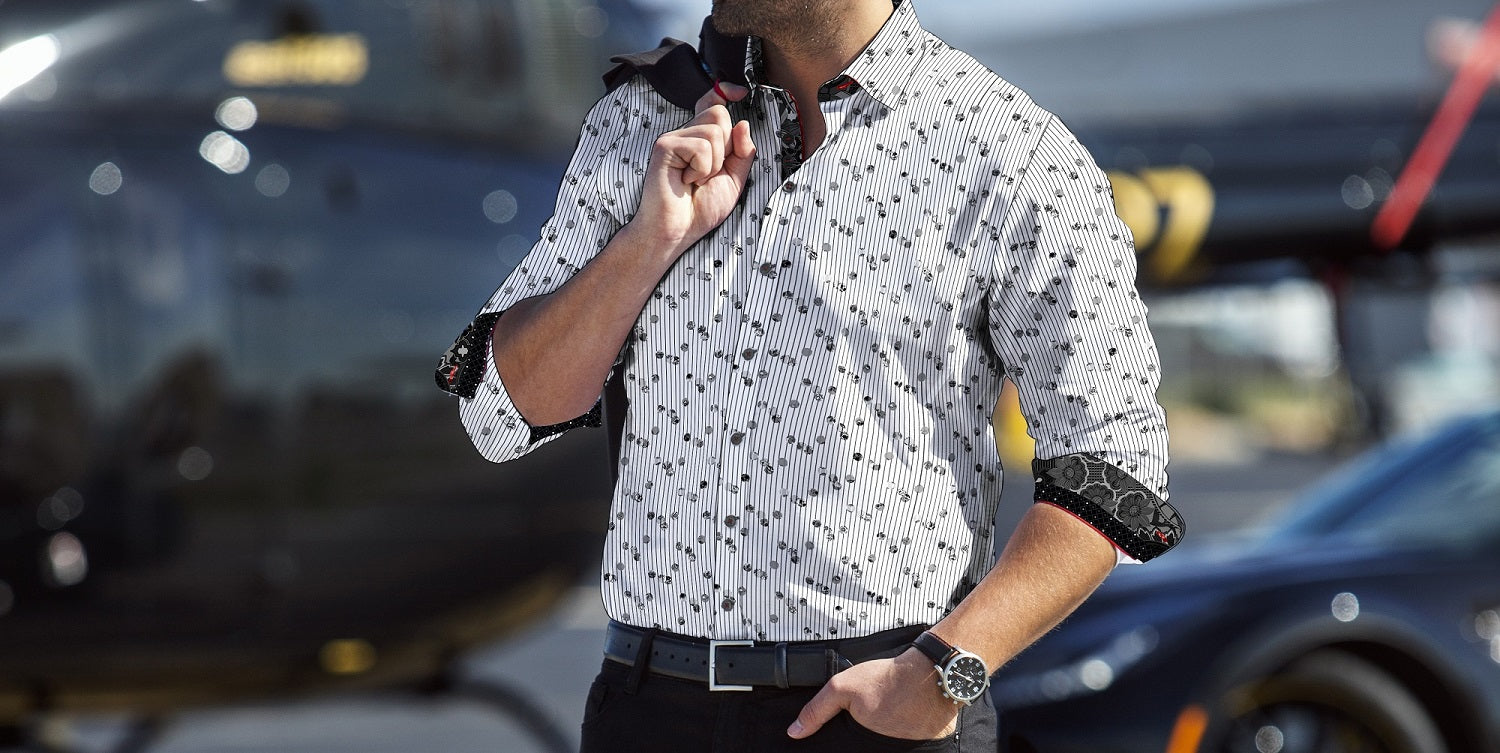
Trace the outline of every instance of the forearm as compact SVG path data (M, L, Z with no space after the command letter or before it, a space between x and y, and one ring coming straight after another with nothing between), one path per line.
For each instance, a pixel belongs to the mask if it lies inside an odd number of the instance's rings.
M721 223L737 203L745 185L755 152L747 122L732 123L724 99L706 94L699 101L695 118L680 129L663 134L654 144L635 218L616 233L599 253L553 293L520 302L499 319L492 334L492 350L497 370L515 408L532 427L576 419L593 405L623 343L659 281L681 253Z
M1055 626L1082 603L1110 573L1117 561L1113 546L1097 532L1067 512L1047 503L1033 504L1017 526L995 566L959 605L932 630L950 644L962 647L979 655L993 671L998 668Z
M555 292L517 302L497 321L491 339L496 367L517 410L533 427L568 421L588 411L597 399L608 373L648 298L680 250L662 246L631 225L624 226L598 254Z

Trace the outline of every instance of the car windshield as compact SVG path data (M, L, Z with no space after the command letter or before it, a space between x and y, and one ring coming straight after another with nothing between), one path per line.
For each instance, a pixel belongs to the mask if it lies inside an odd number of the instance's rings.
M1476 544L1500 538L1500 415L1473 421L1421 441L1407 443L1366 455L1315 489L1281 523L1270 526L1263 543L1272 546L1324 536L1350 542L1422 546Z

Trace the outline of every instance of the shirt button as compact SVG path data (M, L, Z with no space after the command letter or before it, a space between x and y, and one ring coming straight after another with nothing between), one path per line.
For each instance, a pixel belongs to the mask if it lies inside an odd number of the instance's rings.
M789 193L793 192L797 187L796 183L792 181L786 181L782 186L782 191Z
M738 521L738 517L733 515L729 515L724 518L724 524L728 527L733 527Z
M735 599L731 597L726 597L721 604L721 608L725 611L731 611L735 605Z
M737 431L731 434L730 441L732 445L740 445L745 436L744 432Z
M765 276L774 278L776 274L776 264L769 262L765 262L760 265L759 270Z

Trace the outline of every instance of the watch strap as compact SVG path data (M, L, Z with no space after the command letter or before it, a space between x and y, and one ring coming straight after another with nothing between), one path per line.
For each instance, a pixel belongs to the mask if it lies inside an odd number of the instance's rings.
M912 645L933 661L936 666L942 667L955 650L954 647L935 634L930 631L925 631L912 640Z

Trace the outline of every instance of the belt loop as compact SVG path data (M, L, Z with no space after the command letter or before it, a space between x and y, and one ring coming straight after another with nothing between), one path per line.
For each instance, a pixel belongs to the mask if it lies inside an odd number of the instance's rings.
M783 689L789 688L788 669L788 644L785 642L777 642L775 646L774 680L776 687Z
M625 683L624 691L629 695L636 695L645 674L649 668L651 653L654 641L659 629L654 627L643 631L640 645L637 650L631 672Z

